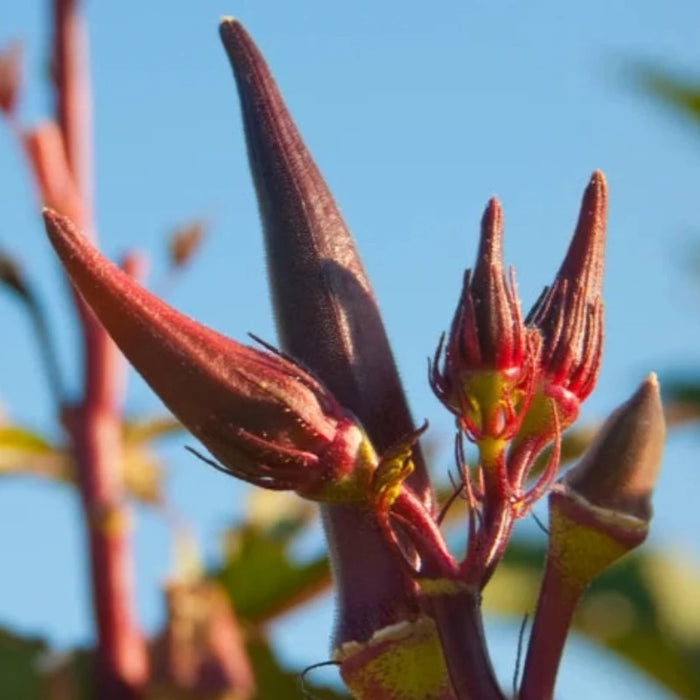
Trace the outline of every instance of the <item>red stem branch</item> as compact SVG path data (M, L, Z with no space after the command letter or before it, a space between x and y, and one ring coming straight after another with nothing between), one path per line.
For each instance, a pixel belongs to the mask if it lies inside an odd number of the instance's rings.
M425 597L436 623L439 633L444 656L454 691L458 700L506 700L499 687L490 661L484 636L480 607L479 592L474 589L465 587L461 590L441 595L429 595Z
M66 157L77 188L81 195L87 218L91 221L93 179L92 170L92 104L87 46L87 33L79 10L80 0L53 0L53 19L54 33L52 57L52 66L56 103L56 118L64 138Z
M561 658L575 609L582 593L581 588L562 576L553 558L548 556L542 585L540 591L531 637L529 642L519 700L552 700L556 678Z
M93 605L97 631L96 693L106 700L130 700L137 697L147 675L147 657L145 643L136 620L133 599L133 561L130 543L129 513L125 498L121 458L121 402L124 367L122 358L106 333L76 295L75 302L83 333L85 369L83 397L75 407L64 408L64 422L73 445L89 541ZM92 218L92 158L91 93L88 69L86 33L80 13L78 0L54 0L54 27L53 62L57 119L62 136L66 160L80 204L78 224L83 230L94 233Z

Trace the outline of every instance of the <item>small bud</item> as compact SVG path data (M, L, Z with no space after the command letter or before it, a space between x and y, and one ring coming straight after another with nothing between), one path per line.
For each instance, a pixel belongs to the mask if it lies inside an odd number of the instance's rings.
M14 115L22 81L22 48L20 42L12 42L10 45L0 50L0 110L8 116Z
M652 373L631 398L611 414L582 458L554 487L550 496L550 551L562 573L574 586L584 587L603 570L627 552L641 544L646 538L652 513L650 499L658 475L665 436L665 426L657 379Z
M612 413L579 463L554 486L549 497L549 542L544 573L519 696L525 699L551 698L563 649L574 612L582 594L595 578L627 553L641 544L647 536L651 512L649 501L658 473L665 434L665 425L656 377L652 374L645 380L631 399Z
M374 465L373 451L359 425L317 380L288 358L246 347L199 324L176 311L137 284L130 276L105 259L66 218L48 210L44 214L47 232L71 280L121 350L171 411L223 465L223 470L256 485L278 490L294 490L306 497L320 500L359 499L369 479L369 471Z
M171 234L168 241L169 262L173 268L182 268L187 264L198 250L204 238L207 226L205 222L201 220L197 220L184 225L178 226Z
M579 463L566 474L562 480L564 489L575 493L597 508L613 511L648 522L652 514L650 499L659 471L665 435L665 422L656 374L651 374L640 386L633 396L610 415Z
M561 415L563 428L572 423L577 414L579 405L593 390L600 366L603 334L603 302L601 297L607 203L607 188L604 176L600 171L595 171L584 195L577 227L565 258L551 287L545 289L527 318L527 324L538 329L543 338L541 364L544 392L555 399Z
M508 280L503 270L502 249L503 218L500 205L495 198L490 200L482 219L480 244L475 269L466 271L461 295L446 344L440 343L431 370L431 385L438 398L459 418L461 426L477 441L486 437L507 439L515 433L526 397L531 391L537 346L523 324L513 276Z

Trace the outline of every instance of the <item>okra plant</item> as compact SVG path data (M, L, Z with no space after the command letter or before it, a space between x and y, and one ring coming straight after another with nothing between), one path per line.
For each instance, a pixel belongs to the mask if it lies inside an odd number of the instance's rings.
M562 433L576 422L580 406L594 389L601 361L604 319L602 293L607 197L606 178L596 170L586 187L574 232L560 268L527 315L520 306L513 269L506 271L503 260L503 212L497 199L487 202L474 263L466 272L455 312L429 363L427 382L454 419L454 494L444 503L437 502L419 442L429 426L418 426L411 417L375 297L350 234L323 179L288 112L263 56L239 21L224 18L219 31L239 92L249 158L261 215L280 346L254 339L241 344L184 316L142 286L131 268L110 263L91 240L89 209L80 193L78 162L65 167L62 181L46 163L47 133L26 140L43 199L46 232L76 292L76 301L93 346L105 342L104 329L157 395L207 451L190 448L195 455L225 473L264 489L294 492L320 507L331 561L338 610L330 647L349 692L361 700L502 700L508 696L495 677L483 632L481 595L505 553L514 526L541 498L549 501L549 544L535 616L516 696L522 700L553 698L557 670L575 607L586 588L602 571L645 540L651 516L650 499L659 467L665 430L657 380L652 373L608 419L579 462L561 476L560 459ZM103 660L137 695L148 673L136 650L141 642L126 635L121 657L108 649ZM449 545L442 527L444 516L458 499L466 504L464 550L458 553ZM91 402L64 408L63 419L80 447L88 408ZM88 507L93 507L89 478L84 491Z

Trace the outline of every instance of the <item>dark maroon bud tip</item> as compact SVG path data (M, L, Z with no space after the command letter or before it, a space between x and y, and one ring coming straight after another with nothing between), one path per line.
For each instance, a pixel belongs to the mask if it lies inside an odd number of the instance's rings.
M650 500L659 472L665 435L665 422L656 374L652 373L640 386L630 399L611 414L578 464L564 476L563 484L595 506L635 517L648 522L652 513Z

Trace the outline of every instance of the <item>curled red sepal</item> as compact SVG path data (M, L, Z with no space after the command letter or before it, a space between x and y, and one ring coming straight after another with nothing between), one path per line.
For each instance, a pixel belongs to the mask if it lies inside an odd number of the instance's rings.
M307 497L332 500L352 496L352 489L332 489L340 483L348 485L347 477L355 473L356 467L371 451L357 422L342 408L323 385L292 360L242 345L180 314L136 283L130 276L104 258L67 218L45 209L44 218L48 235L72 282L125 355L172 412L195 435L232 475L265 488L294 490Z
M530 338L522 319L513 273L508 278L504 271L502 251L503 219L501 205L493 197L489 202L482 219L480 244L475 268L465 271L462 291L446 343L441 340L430 369L430 383L437 396L459 419L462 428L475 440L491 437L507 439L515 433L533 387L538 344Z
M578 406L593 390L599 370L602 350L603 322L602 282L607 204L607 188L605 178L599 170L593 173L583 198L578 223L566 256L551 287L545 289L528 316L527 324L539 329L543 339L541 365L545 393L556 398L558 403L573 405L570 409L577 410Z

